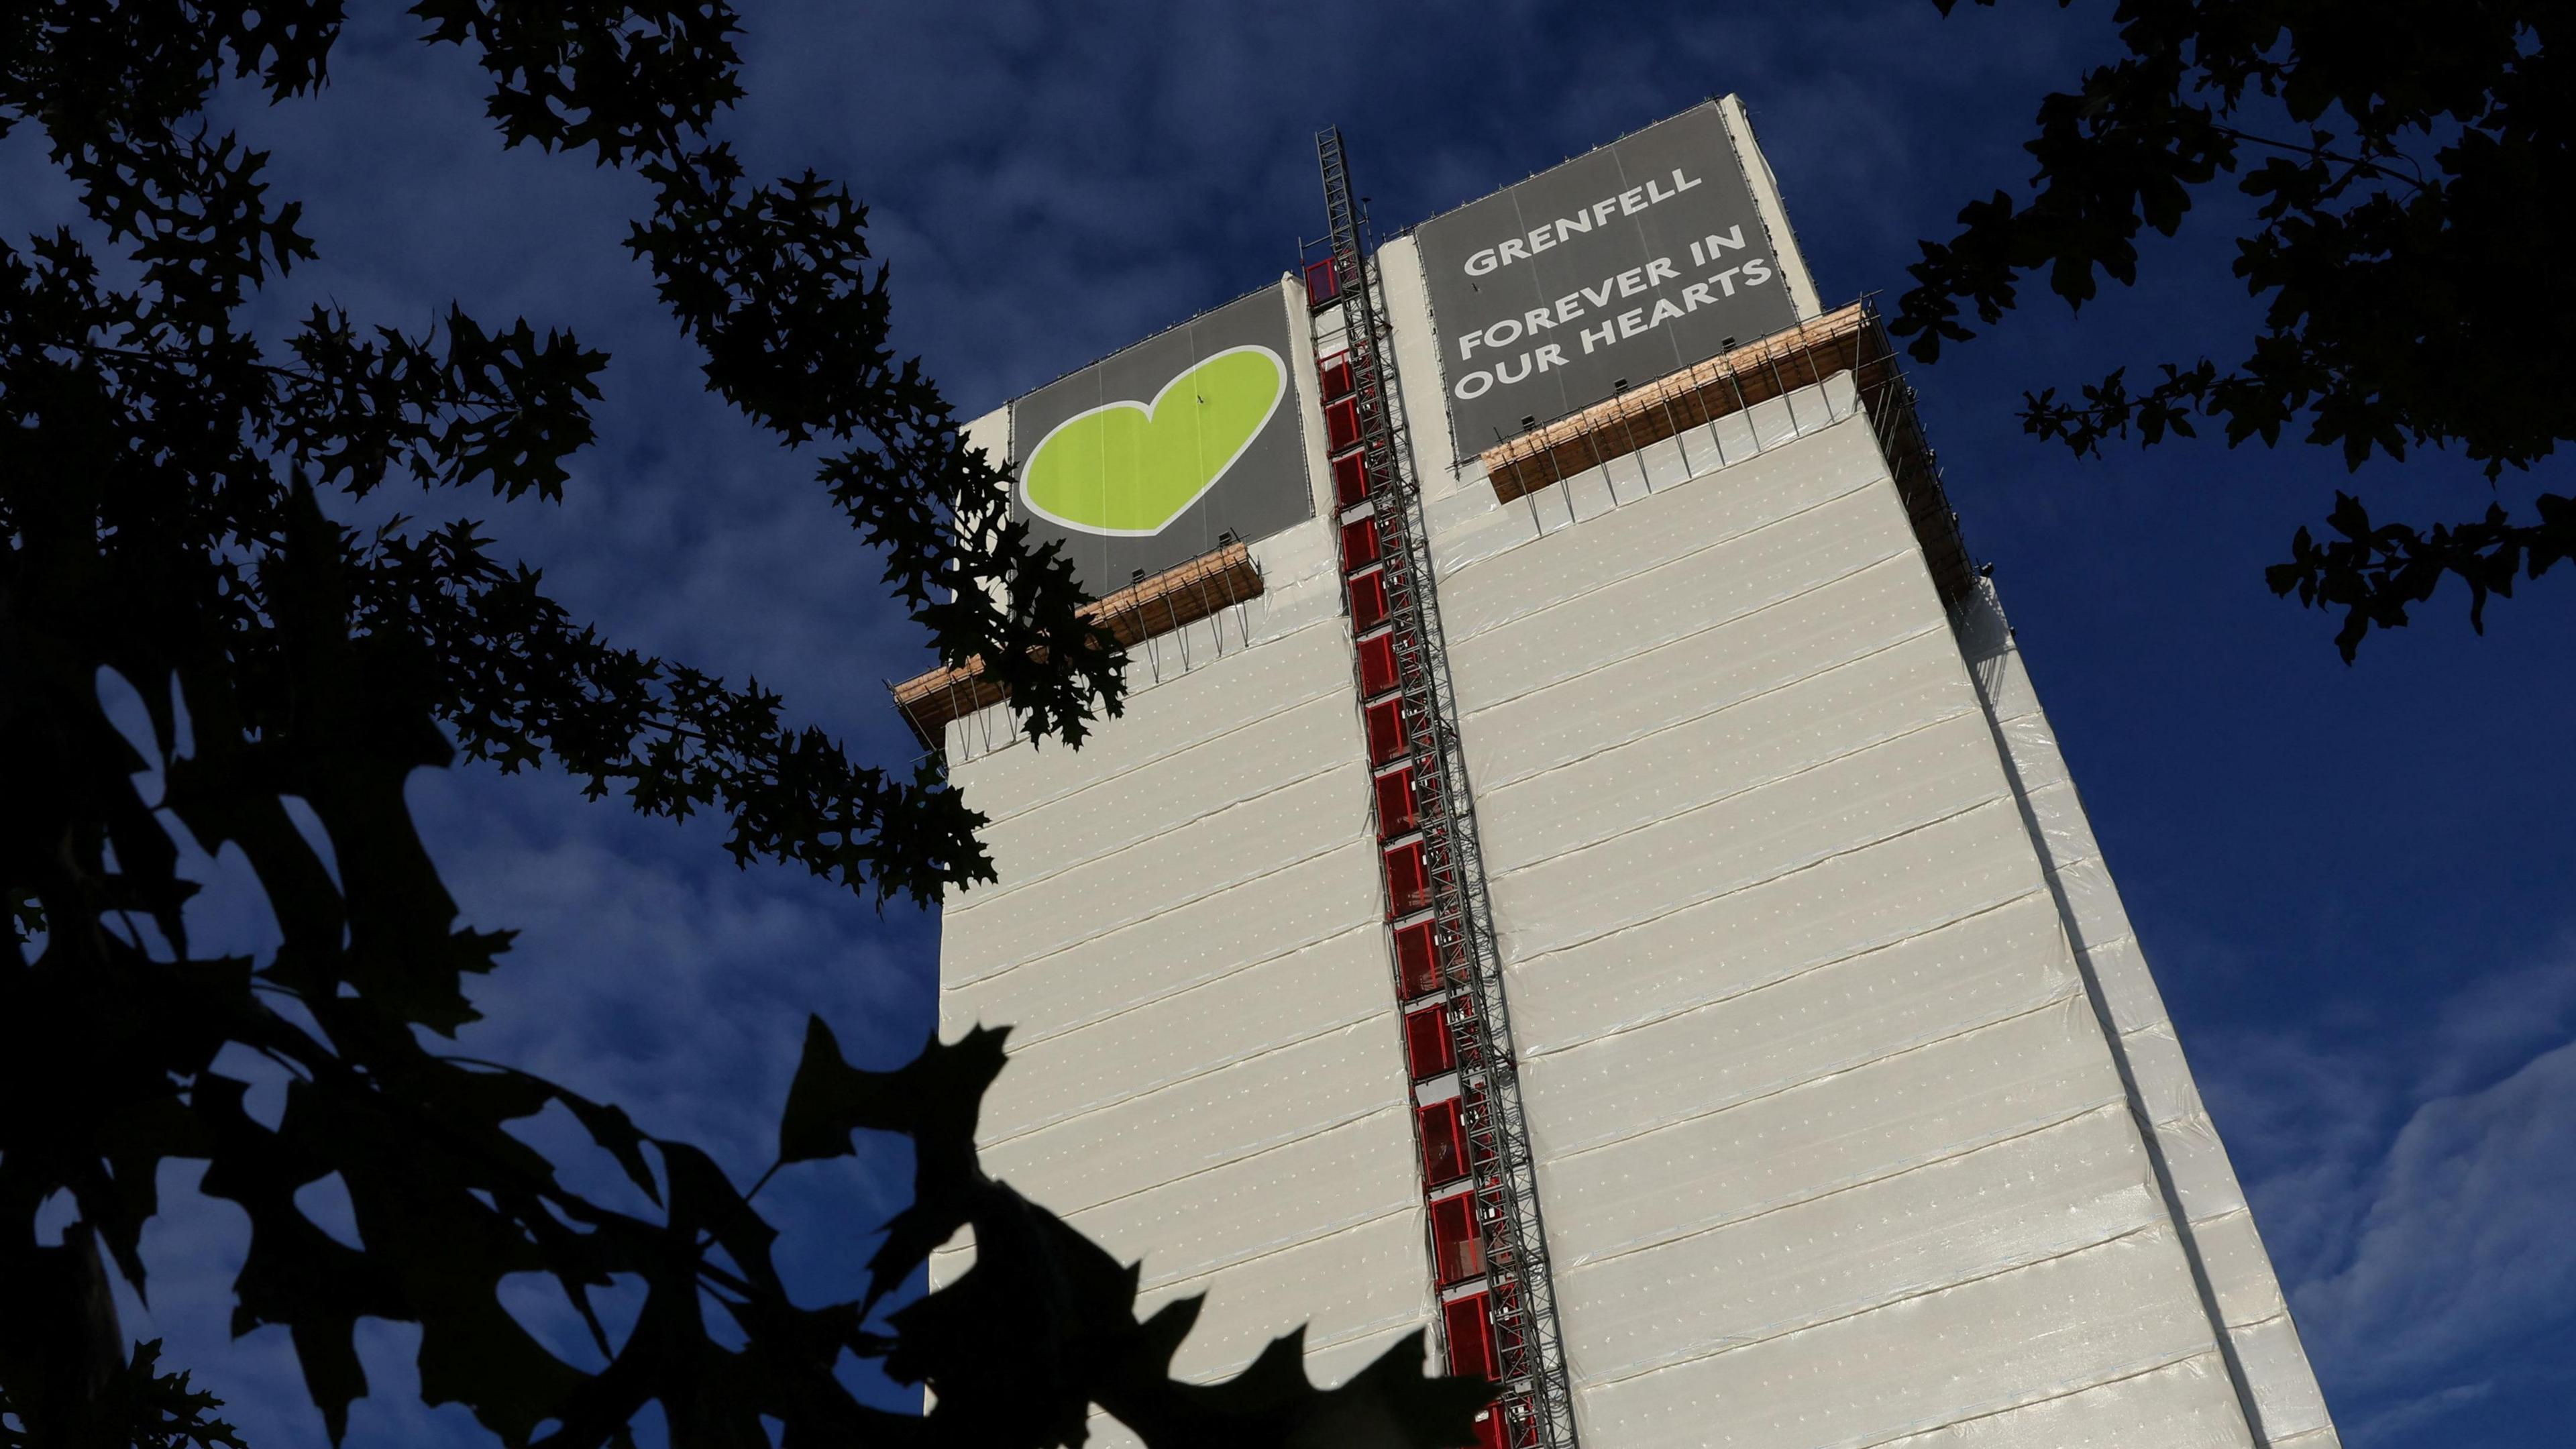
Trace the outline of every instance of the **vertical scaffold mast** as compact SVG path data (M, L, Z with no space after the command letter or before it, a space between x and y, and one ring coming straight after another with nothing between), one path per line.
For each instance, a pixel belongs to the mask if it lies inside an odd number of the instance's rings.
M1457 1106L1483 1271L1464 1282L1435 1262L1432 1274L1453 1367L1464 1370L1457 1341L1481 1305L1498 1387L1495 1410L1478 1428L1486 1443L1516 1449L1575 1449L1576 1432L1493 924L1435 596L1433 569L1372 253L1366 245L1338 128L1321 131L1316 139L1329 224L1329 280L1309 274L1309 300L1318 314L1339 309L1357 414L1357 460L1365 488L1342 488L1338 523L1375 532L1366 568L1344 565L1353 578L1373 570L1384 590L1385 620L1358 631L1363 653L1381 638L1393 657L1392 681L1360 668L1362 702L1401 721L1399 758L1379 761L1382 845L1409 852L1418 844L1423 889L1399 891L1390 878L1389 922L1401 963L1408 931L1419 941L1427 924L1437 963L1437 994L1456 1062ZM1408 770L1411 789L1402 820L1387 819L1385 779ZM1433 1104L1417 1102L1417 1127Z

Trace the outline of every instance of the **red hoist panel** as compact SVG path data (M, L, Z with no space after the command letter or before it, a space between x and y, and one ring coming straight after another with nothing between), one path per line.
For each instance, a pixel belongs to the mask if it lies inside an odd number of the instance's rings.
M1333 260L1329 258L1309 265L1304 269L1304 283L1311 307L1321 307L1339 298L1340 290Z
M1388 616L1388 598L1382 569L1373 567L1349 577L1348 586L1352 626L1356 632L1367 632L1385 623Z
M1424 920L1399 928L1395 933L1395 951L1400 989L1404 1000L1418 1000L1443 988L1432 921Z
M1333 457L1331 465L1338 508L1346 509L1356 506L1365 500L1367 495L1367 481L1364 455L1359 449Z
M1407 724L1401 698L1390 697L1376 701L1365 708L1364 717L1370 758L1372 766L1382 766L1403 757L1407 750Z
M1429 1213L1437 1282L1444 1288L1476 1277L1485 1270L1482 1236L1476 1223L1473 1196L1464 1193L1432 1202Z
M1347 351L1318 358L1318 370L1322 398L1328 402L1350 395L1356 388L1354 373Z
M1374 785L1380 836L1390 840L1414 830L1418 823L1418 805L1414 789L1414 770L1409 764L1377 776Z
M1364 517L1344 525L1341 532L1343 566L1346 573L1354 573L1378 561L1380 557L1380 538L1375 518Z
M1430 886L1421 842L1416 840L1384 851L1385 880L1390 918L1400 918L1428 908Z
M1450 1038L1446 1007L1442 1002L1408 1011L1404 1020L1404 1035L1408 1068L1413 1079L1419 1081L1445 1073L1455 1065L1454 1046Z
M1420 1106L1417 1110L1426 1182L1434 1188L1466 1176L1468 1168L1467 1153L1458 1099L1450 1098Z
M1448 1347L1448 1368L1453 1375L1483 1377L1490 1381L1499 1377L1491 1320L1489 1294L1478 1293L1450 1300L1443 1304L1443 1309Z
M1340 309L1344 349L1319 356L1316 376L1332 480L1340 563L1351 627L1402 1028L1426 1201L1429 1253L1451 1373L1493 1382L1497 1397L1474 1419L1474 1440L1483 1449L1575 1449L1569 1386L1553 1341L1553 1306L1533 1207L1516 1194L1508 1163L1528 1161L1488 922L1470 893L1481 888L1471 811L1444 789L1459 768L1439 676L1437 619L1429 595L1429 560L1417 538L1392 375L1377 342L1382 332L1336 132L1319 139L1335 256L1305 269L1312 310Z
M1328 447L1332 452L1358 448L1362 440L1362 426L1356 397L1345 397L1326 405L1324 410Z
M1398 684L1397 663L1391 634L1380 634L1363 640L1357 644L1358 668L1364 697L1372 698L1392 692ZM1400 724L1396 724L1397 736L1400 743Z

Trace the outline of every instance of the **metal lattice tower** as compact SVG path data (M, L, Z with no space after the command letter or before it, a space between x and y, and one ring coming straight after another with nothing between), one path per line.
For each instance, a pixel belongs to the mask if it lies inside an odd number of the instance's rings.
M1383 313L1377 303L1378 277L1351 189L1341 134L1337 128L1319 132L1317 143L1328 218L1332 285L1316 298L1318 311L1340 308L1357 403L1366 491L1364 500L1341 510L1339 522L1374 518L1425 872L1427 895L1457 1073L1475 1218L1482 1235L1484 1278L1497 1363L1500 1442L1514 1449L1575 1449L1576 1431L1489 900L1435 594L1433 567ZM1399 912L1390 924L1399 929L1424 917L1423 909Z

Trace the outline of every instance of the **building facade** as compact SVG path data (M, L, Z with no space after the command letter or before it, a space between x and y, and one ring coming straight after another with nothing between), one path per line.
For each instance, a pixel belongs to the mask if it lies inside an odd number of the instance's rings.
M1295 275L979 419L970 436L1016 464L1027 516L1059 535L1134 655L1129 707L1079 751L1030 747L969 670L900 685L897 700L989 826L998 879L945 905L941 1027L1011 1023L1013 1055L982 1116L986 1167L1143 1270L1144 1302L1208 1295L1175 1372L1221 1379L1302 1320L1310 1375L1334 1383L1419 1328L1451 1369L1498 1379L1487 1442L1596 1446L2330 1446L2336 1436L2262 1246L1990 585L1971 568L1885 339L1866 307L1822 307L1738 103L1716 100L1370 248L1354 220L1336 136L1323 149L1335 250ZM959 1242L933 1260L939 1282L970 1261Z

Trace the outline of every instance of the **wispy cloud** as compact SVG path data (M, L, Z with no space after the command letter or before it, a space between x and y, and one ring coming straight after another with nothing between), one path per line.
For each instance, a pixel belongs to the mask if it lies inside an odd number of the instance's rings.
M2576 1234L2568 1231L2576 1195L2576 949L2547 962L2477 978L2423 1020L2220 1033L2197 1052L2216 1117L2238 1159L2307 1343L2350 1443L2371 1445L2456 1442L2458 1414L2540 1390L2561 1372L2532 1346L2576 1325Z

